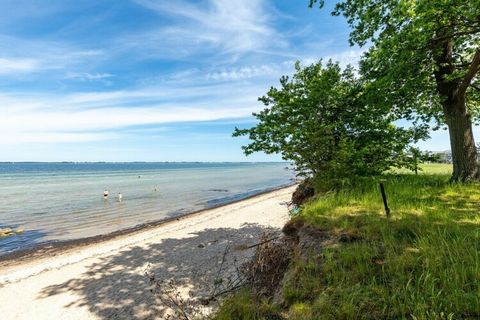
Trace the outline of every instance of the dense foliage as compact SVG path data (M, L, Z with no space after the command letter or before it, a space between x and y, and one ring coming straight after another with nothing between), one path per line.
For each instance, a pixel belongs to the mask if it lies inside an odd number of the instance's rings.
M453 180L466 180L480 178L480 171L476 161L476 152L472 129L472 120L478 120L480 80L477 75L480 67L480 1L464 0L421 0L417 1L403 0L399 1L385 0L370 1L358 0L345 0L337 2L333 15L344 15L352 29L350 36L350 43L369 47L361 62L361 75L370 82L371 97L400 117L411 118L419 117L426 122L435 118L439 124L446 124L449 130L454 167ZM325 1L311 0L310 5L317 3L322 6Z
M306 67L296 64L296 72L292 78L285 76L280 79L280 88L271 88L267 94L259 99L267 107L262 111L253 115L260 121L257 125L248 129L236 129L234 136L246 135L253 141L243 149L247 155L260 150L269 153L280 153L285 160L293 161L300 173L329 178L323 180L349 180L354 177L378 175L392 166L401 166L406 164L405 148L413 137L414 132L393 126L388 114L373 104L368 104L364 94L364 86L362 80L355 76L354 70L349 66L343 71L338 64L329 62L325 65L320 62Z

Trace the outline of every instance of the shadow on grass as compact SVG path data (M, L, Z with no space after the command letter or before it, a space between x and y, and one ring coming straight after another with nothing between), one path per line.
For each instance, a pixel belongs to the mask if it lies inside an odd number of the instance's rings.
M274 230L253 224L246 224L238 229L222 228L205 230L191 235L187 238L177 239L169 238L142 247L138 246L130 248L112 256L101 258L100 262L90 265L87 272L76 278L43 289L39 298L51 296L68 292L74 292L83 298L65 307L87 306L89 310L101 319L158 319L165 315L165 311L161 304L149 290L149 278L144 274L146 270L155 274L157 279L174 280L175 284L183 288L187 288L192 297L204 295L206 290L210 289L217 274L222 257L227 247L231 248L227 259L243 261L253 253L253 249L243 249L250 245L255 244L262 233Z
M475 220L479 216L480 210L480 183L476 182L463 184L459 183L449 183L449 175L423 175L419 176L411 175L403 175L386 175L381 180L385 185L389 205L393 215L397 214L401 215L415 212L420 215L432 216L430 218L436 219L440 218L450 220L455 223L461 220ZM375 180L367 180L345 198L355 193L356 197L350 197L349 201L356 199L368 198L370 207L360 208L360 211L373 212L373 208L383 211L383 207L379 187L379 181Z

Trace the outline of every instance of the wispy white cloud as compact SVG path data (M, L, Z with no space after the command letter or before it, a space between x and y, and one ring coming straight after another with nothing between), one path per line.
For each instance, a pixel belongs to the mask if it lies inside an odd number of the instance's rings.
M134 90L77 93L69 95L54 95L18 94L0 95L0 137L0 144L28 142L70 142L93 141L118 138L118 134L135 135L130 127L137 126L187 122L197 122L248 117L260 107L257 101L260 91L247 84L226 85L228 84L217 84L179 87L167 86L142 88Z
M357 67L359 62L362 55L365 51L365 49L355 48L357 49L351 49L333 54L326 57L325 56L325 60L329 60L330 59L333 61L339 62L341 66L345 67L347 65L351 65L355 67Z
M180 57L194 54L207 49L218 48L223 53L243 53L283 46L286 44L282 35L272 25L271 17L268 13L267 2L263 0L210 0L195 4L183 0L173 1L136 0L137 3L152 10L160 15L167 16L176 21L173 26L169 26L148 32L141 35L137 34L122 40L125 44L136 45L144 43L146 38L155 41L147 43L160 43L158 53L175 51Z
M0 58L0 75L6 74L19 73L29 73L37 70L41 67L39 61L32 59L5 58Z
M247 79L260 76L266 76L271 75L279 71L278 65L262 65L258 66L246 67L226 69L219 71L211 72L206 74L206 79L218 81L219 80L227 81L236 80Z
M350 65L357 68L361 57L365 50L356 48L352 49L354 48L327 55L319 57L314 57L307 55L299 59L304 65L306 65L318 62L321 57L323 61L333 60L333 62L337 62L343 67Z
M53 133L49 132L16 132L12 135L0 135L0 145L14 145L24 143L63 143L67 143L90 142L108 140L117 138L121 135L113 133L92 133L84 132L80 133L62 132Z
M68 73L66 77L69 79L76 79L84 81L88 81L103 80L113 77L113 75L108 73L98 73L78 72L70 72L72 73Z
M148 78L144 78L139 82L143 85L161 84L169 84L178 86L182 86L186 84L199 83L203 83L207 84L212 83L229 82L263 77L272 78L279 77L286 70L285 67L293 68L294 61L289 61L287 62L264 64L244 66L216 67L196 68L188 69L164 75L160 75Z
M56 71L63 70L71 72L71 69L84 68L87 63L91 65L100 60L106 54L101 50L87 50L76 46L70 45L60 42L35 40L3 35L0 34L0 50L3 56L0 56L0 76L5 77L13 77L19 75L38 73L48 73L50 77L56 75Z

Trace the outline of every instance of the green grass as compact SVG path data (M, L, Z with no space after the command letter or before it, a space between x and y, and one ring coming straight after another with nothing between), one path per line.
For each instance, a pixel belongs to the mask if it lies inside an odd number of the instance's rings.
M433 163L429 164L420 164L418 174L421 175L447 175L451 174L452 170L452 165L450 164L446 164ZM392 172L393 173L412 174L412 171L403 168L401 169L393 169Z
M352 190L326 194L306 205L298 218L307 224L326 231L332 234L348 233L357 235L360 240L348 243L335 243L323 248L320 262L306 262L295 259L291 264L283 288L284 304L278 314L289 319L480 319L480 183L462 184L450 184L446 165L428 165L422 175L403 174L387 175L383 178L391 211L391 219L386 219L377 180L366 181ZM253 317L242 317L242 312L229 319L271 319L260 312ZM229 310L235 310L235 296L228 302ZM256 300L251 298L250 307L258 311ZM262 308L271 312L275 307L268 308L263 300ZM227 319L226 312L221 319Z
M245 289L239 292L234 296L226 300L215 317L216 320L225 320L240 319L247 320L266 319L270 320L279 319L275 315L281 312L278 306L274 306L264 299L259 299L251 292Z

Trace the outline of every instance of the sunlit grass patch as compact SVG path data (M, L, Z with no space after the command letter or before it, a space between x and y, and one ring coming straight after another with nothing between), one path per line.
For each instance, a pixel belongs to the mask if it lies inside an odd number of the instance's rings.
M215 316L215 319L220 320L242 319L246 320L269 319L279 319L274 316L279 312L279 308L262 299L259 300L255 295L247 290L242 290L234 296L226 300L219 311Z
M452 164L442 163L424 163L419 165L419 169L418 174L421 175L450 175L452 172ZM412 174L412 171L404 168L398 169L399 168L395 168L391 170L392 173L405 174Z

